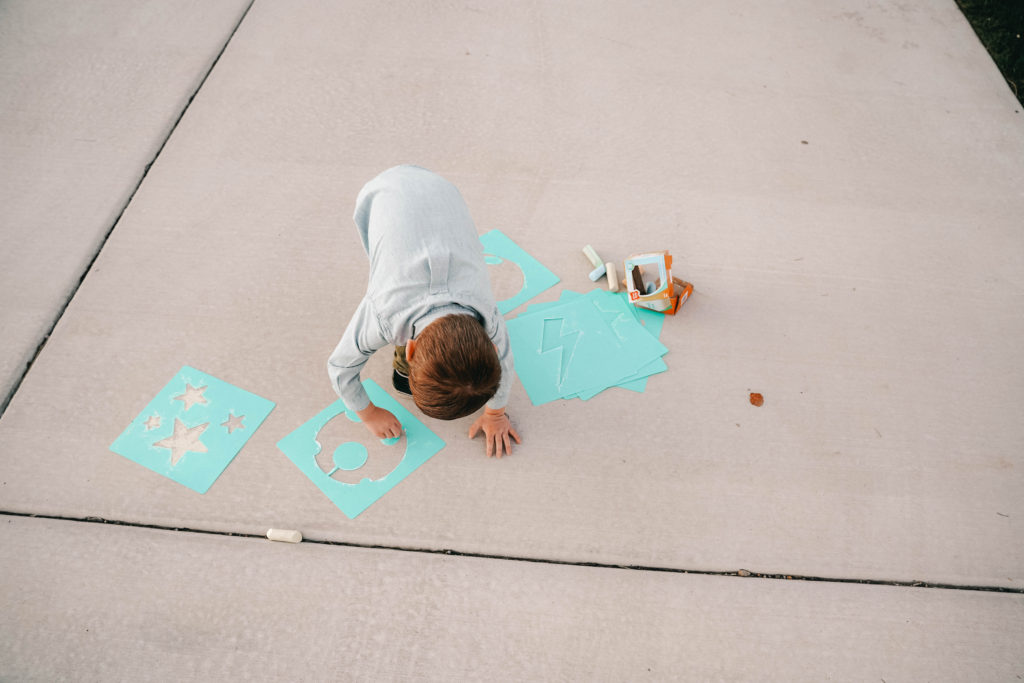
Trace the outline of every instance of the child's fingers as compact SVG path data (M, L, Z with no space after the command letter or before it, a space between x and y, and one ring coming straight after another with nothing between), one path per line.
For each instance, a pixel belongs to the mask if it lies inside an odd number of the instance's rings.
M517 444L521 444L521 439L517 432L512 428L510 427L508 431Z

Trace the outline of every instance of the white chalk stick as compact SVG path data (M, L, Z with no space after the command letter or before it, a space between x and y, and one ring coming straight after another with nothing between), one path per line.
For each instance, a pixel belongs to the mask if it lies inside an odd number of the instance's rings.
M608 262L604 264L605 265L608 289L613 292L619 291L619 284L614 263Z
M606 268L603 264L589 273L589 279L594 282L595 282L605 275L606 271Z
M583 247L583 252L595 269L603 266L601 259L591 245L589 244Z
M273 541L293 543L298 543L302 541L302 536L300 531L296 530L272 529L274 528L268 530L266 535L269 540Z

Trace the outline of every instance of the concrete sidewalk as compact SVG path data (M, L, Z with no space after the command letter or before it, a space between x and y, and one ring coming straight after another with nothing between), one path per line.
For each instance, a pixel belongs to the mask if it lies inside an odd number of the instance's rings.
M0 145L4 151L4 181L0 188L5 248L0 256L0 322L4 353L0 354L0 406L4 406L71 296L157 154L248 6L243 0L202 3L184 0L156 3L127 3L116 0L83 5L73 2L13 2L0 5L0 89L3 93Z
M13 518L0 526L0 541L19 552L1 557L4 637L0 645L5 677L14 680L264 680L636 680L1012 680L1019 668L1019 636L1024 626L1024 597L1019 595L648 572L319 545L284 546L263 540L58 521Z
M570 4L372 5L260 1L76 8L37 12L31 3L8 3L0 30L1 75L13 97L0 122L0 139L15 150L34 131L47 140L74 140L86 122L110 132L92 149L26 143L4 174L13 200L1 205L6 253L3 364L13 398L0 419L0 506L4 523L0 675L20 679L403 678L786 680L1011 680L1024 674L1024 565L1020 338L1024 335L1024 114L953 2L718 3L708 7ZM668 248L697 293L661 332L669 371L652 377L642 395L621 390L536 408L518 386L509 409L525 440L511 458L490 462L466 435L470 420L424 422L447 446L354 520L347 519L275 445L335 400L324 364L363 292L367 266L350 218L356 192L374 174L396 163L418 163L458 184L481 232L499 228L562 279L531 303L593 288L580 248L588 243L613 262L639 251ZM109 451L111 444L182 366L192 366L277 404L207 493L201 495ZM256 540L268 527L295 528L317 543L284 547ZM363 439L359 425L332 425L321 446ZM390 360L377 353L364 376L389 389ZM112 36L133 38L107 62L95 57ZM143 89L130 64L140 64L167 86ZM515 274L500 274L498 299L518 288ZM18 370L57 323L25 377ZM43 83L77 83L67 98ZM370 443L371 465L388 454ZM119 119L125 101L140 117ZM47 185L56 166L67 180ZM118 529L75 520L111 520Z

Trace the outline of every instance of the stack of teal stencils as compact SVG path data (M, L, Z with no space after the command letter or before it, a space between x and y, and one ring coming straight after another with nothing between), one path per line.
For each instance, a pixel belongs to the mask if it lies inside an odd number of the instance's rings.
M637 309L622 295L594 289L586 294L564 290L559 301L532 305L516 318L507 321L518 376L532 402L539 405L561 398L579 398L586 400L615 385L642 393L650 375L665 371L667 367L661 358L668 350L658 339L664 319L662 314Z

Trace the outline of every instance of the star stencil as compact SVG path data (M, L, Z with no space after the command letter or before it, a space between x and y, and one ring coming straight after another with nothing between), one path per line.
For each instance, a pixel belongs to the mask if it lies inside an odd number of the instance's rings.
M228 419L223 423L220 426L227 428L229 435L236 429L243 429L246 427L243 423L244 415L236 416L232 413L229 413Z
M187 411L194 405L198 403L206 404L207 400L203 395L208 386L194 387L190 384L186 383L186 391L181 395L174 397L173 400L178 400L183 401L185 406L184 410Z
M175 466L178 462L187 452L206 453L208 448L201 442L200 437L210 423L205 423L189 429L179 418L175 418L173 435L152 444L154 447L170 449L171 453L171 465Z
M263 423L275 406L273 402L187 365L181 368L160 390L110 446L113 452L200 494L206 493Z

